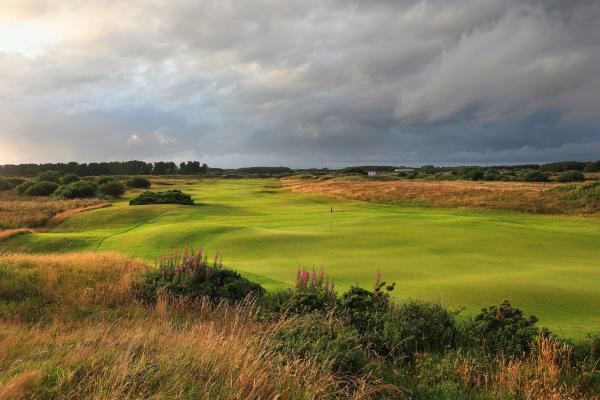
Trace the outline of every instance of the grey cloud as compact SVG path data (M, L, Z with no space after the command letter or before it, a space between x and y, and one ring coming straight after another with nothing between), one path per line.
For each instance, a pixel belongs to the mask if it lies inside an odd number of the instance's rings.
M331 166L358 163L446 162L459 163L496 161L542 161L573 157L597 158L600 77L595 71L600 59L600 4L594 1L442 0L371 1L359 0L260 0L249 2L222 0L55 2L12 2L13 17L44 21L67 21L71 16L90 18L90 26L49 47L37 58L0 52L0 117L6 116L0 142L21 143L22 160L63 159L199 157L217 165L230 166L258 163ZM55 144L43 152L26 144L41 141ZM137 143L127 143L133 133L142 139ZM92 149L86 146L92 138L99 144Z

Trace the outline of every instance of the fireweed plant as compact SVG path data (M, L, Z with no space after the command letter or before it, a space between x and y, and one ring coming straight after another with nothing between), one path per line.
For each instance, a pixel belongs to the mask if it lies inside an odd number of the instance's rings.
M150 304L155 302L159 292L172 296L185 297L192 300L202 297L207 297L213 299L225 299L233 301L240 301L250 295L261 297L265 291L259 284L250 281L243 277L239 273L223 267L221 256L217 253L211 262L201 246L195 251L187 245L181 253L178 248L170 255L162 256L153 268L149 268L138 288L138 292L143 301Z

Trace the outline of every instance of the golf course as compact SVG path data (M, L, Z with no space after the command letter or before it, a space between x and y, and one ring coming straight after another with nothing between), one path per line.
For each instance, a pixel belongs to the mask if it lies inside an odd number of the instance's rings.
M344 290L353 285L371 287L378 269L386 282L396 282L395 296L400 299L416 297L436 301L469 315L483 307L508 299L523 310L540 318L540 324L564 336L580 337L600 327L600 263L599 259L600 225L596 218L546 216L508 212L473 211L458 209L403 207L315 195L293 193L274 179L248 179L244 180L212 180L189 182L167 187L180 189L192 195L196 203L192 206L168 205L129 206L127 201L132 194L108 207L74 215L49 231L17 236L0 244L0 249L33 253L94 251L113 252L138 257L150 262L178 247L202 245L211 257L217 253L222 255L223 263L271 290L291 286L299 267L318 270L322 268L333 278L337 289ZM154 190L165 190L158 185Z

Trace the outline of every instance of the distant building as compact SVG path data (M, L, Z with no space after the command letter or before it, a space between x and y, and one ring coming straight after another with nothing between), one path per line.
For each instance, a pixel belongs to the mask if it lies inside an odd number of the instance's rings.
M376 171L368 171L368 176L376 176Z

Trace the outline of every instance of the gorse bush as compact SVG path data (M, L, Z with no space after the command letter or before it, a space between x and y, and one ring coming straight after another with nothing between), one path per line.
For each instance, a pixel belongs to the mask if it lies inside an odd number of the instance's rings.
M385 341L390 347L392 354L396 356L411 357L416 353L431 352L442 352L453 347L459 334L454 318L455 314L450 312L438 304L425 302L417 300L412 300L396 307L387 314L384 323L383 336Z
M104 183L99 186L98 191L101 194L108 196L116 197L117 198L122 196L125 192L125 187L122 183L115 181L109 181Z
M53 171L49 170L50 171L44 171L38 174L36 178L36 180L40 182L45 182L43 181L49 182L60 183L61 174L57 171Z
M522 181L527 182L548 182L549 180L548 175L542 172L536 170L532 170L524 173L521 178Z
M501 353L513 355L528 351L533 340L540 332L536 325L538 319L534 316L525 317L522 311L512 306L509 301L506 300L498 306L491 306L482 310L475 318L471 320L467 327L468 336L484 347L488 352L495 353Z
M16 189L18 194L21 195L25 195L26 191L35 183L32 181L26 181L22 183L18 185L17 185Z
M179 190L168 190L170 191L158 192L154 192L146 191L142 193L136 197L130 200L129 205L139 205L162 204L170 204L193 205L194 202L190 195L184 193Z
M14 188L15 186L7 179L0 177L0 191L6 191Z
M221 258L216 255L212 263L208 261L207 255L203 253L202 246L195 253L187 245L181 255L177 249L172 255L161 257L159 263L147 272L138 286L138 295L145 303L153 303L161 292L171 296L181 296L191 300L203 297L214 299L225 299L233 301L240 301L251 295L259 297L263 295L265 291L259 284L250 281L234 271L223 268Z
M61 182L64 184L68 184L79 181L80 179L79 175L78 175L74 173L67 173L61 178Z
M585 181L585 176L582 172L573 170L569 171L562 172L557 176L556 181L559 182L581 182Z
M76 181L67 185L63 185L57 190L56 195L59 198L64 199L87 198L91 198L96 196L98 188L94 182L84 181Z
M320 363L330 363L332 372L353 375L357 375L364 371L367 360L367 356L361 342L360 337L356 329L336 319L326 318L318 314L313 313L303 318L293 319L279 326L274 333L277 343L275 350L294 357L315 360Z
M150 180L142 177L133 177L126 182L127 186L131 188L144 188L146 189L151 187L151 183Z
M25 195L30 196L49 196L53 194L57 190L59 186L55 183L50 181L43 181L39 182L35 182L28 185L24 192ZM26 185L26 183L19 186Z
M111 176L102 176L98 178L97 183L100 185L110 182L116 181L115 180L115 178Z

